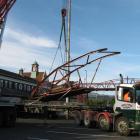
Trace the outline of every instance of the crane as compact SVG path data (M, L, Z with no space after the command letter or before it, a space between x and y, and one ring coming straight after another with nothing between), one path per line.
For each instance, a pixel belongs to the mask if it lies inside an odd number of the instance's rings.
M13 5L16 1L17 0L0 0L0 46L1 48L3 34L4 32L5 25L7 17L7 15L9 11Z

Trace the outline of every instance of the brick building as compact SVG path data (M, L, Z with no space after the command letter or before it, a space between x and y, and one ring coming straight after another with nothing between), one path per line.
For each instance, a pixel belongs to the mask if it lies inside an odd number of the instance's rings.
M45 76L46 78L46 72L40 72L39 69L39 65L36 61L32 64L31 71L32 72L24 72L22 68L19 70L19 75L32 78L36 80L37 82L41 82L44 78Z

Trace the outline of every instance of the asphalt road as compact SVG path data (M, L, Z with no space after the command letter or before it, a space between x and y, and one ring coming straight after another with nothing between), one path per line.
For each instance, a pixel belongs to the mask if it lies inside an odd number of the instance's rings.
M139 140L140 138L140 136L134 136L126 137L120 136L116 133L112 132L105 132L101 131L98 129L89 129L82 127L77 127L74 123L73 121L69 120L68 121L64 120L48 120L50 121L38 120L29 119L25 120L19 120L14 128L0 128L0 140L113 140L133 140L131 139Z

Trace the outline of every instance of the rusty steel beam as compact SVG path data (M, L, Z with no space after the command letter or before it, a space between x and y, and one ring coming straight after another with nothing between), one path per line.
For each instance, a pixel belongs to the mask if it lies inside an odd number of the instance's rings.
M57 70L68 66L69 63L72 63L76 61L89 55L93 55L97 53L100 53L107 50L107 48L102 48L104 49L100 49L93 51L89 52L74 59L69 62L66 63L58 67L48 74L40 83L41 84L42 83L54 73L56 72L54 71L58 71ZM119 53L120 53L120 52L119 51Z
M73 91L73 86L76 86L72 84L71 84L67 81L66 80L68 76L69 78L71 74L77 71L79 76L79 69L80 69L95 62L105 58L108 57L115 55L120 54L120 52L113 52L107 51L107 48L102 48L104 49L100 49L93 51L91 51L72 60L71 61L64 64L58 67L48 74L38 85L34 90L33 88L32 94L32 98L35 94L36 96L37 91L39 91L39 90L46 79L50 79L51 76L53 80L52 79L51 85L52 85L48 91L46 93L48 94L46 95L51 94L55 94L61 92L58 89L58 88L62 90L63 93L67 92L67 89L71 86ZM65 71L65 69L68 65L73 66L73 68L69 73L65 73L63 76L61 73L61 77L57 78L59 79L56 78L59 70L62 74L62 71ZM97 54L102 54L102 56L96 56L96 59L95 56ZM84 59L84 62L79 61L82 59ZM78 62L78 65L72 64L75 63ZM65 84L62 84L62 82L65 82ZM94 58L90 58L93 56L94 56ZM41 93L44 94L45 96L45 93ZM79 82L82 83L82 82L83 81ZM90 91L89 88L88 91Z
M62 79L61 79L54 84L56 85L62 81L64 79L74 72L92 63L104 58L118 54L120 53L116 52L113 52L109 54L103 56L90 61L89 62L82 65L77 68L76 68L73 70L69 72L69 73L62 77Z
M115 88L121 84L121 83L120 79L112 79L114 80L109 80L104 82L94 83L90 84L92 83L87 83L79 84L80 87L92 89L92 90L96 89L98 91L111 90L115 90ZM139 82L140 82L140 79L136 78L123 78L124 84L133 84Z
M17 0L0 0L0 47L1 49L2 39L5 27L7 16L7 15L9 11L16 1Z
M2 22L4 17L5 17L10 9L16 1L17 0L1 0L0 3L0 21Z
M84 94L89 93L93 91L115 91L116 87L119 86L120 82L120 79L112 79L114 80L109 80L104 82L98 83L92 83L92 86L91 83L81 83L83 84L76 83L72 86L74 87L64 88L59 91L56 88L56 92L55 90L51 92L47 92L43 95L39 97L39 100L43 101L60 100L66 97L80 95L80 94ZM123 79L125 84L130 83L128 84L136 83L140 81L140 79L136 78L125 78Z

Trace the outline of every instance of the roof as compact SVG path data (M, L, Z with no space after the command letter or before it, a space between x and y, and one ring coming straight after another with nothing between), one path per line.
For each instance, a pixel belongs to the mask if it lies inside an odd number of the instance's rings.
M46 74L43 72L38 72L36 80L40 82L41 81L45 78L44 77ZM44 75L44 74L45 74L45 75Z
M30 82L36 83L37 82L33 79L25 75L22 76L13 72L8 71L6 70L0 69L0 75L4 76L18 79Z
M37 72L37 75L35 79L39 82L41 82L44 78L45 75L46 77L46 72ZM25 72L24 71L23 76L31 77L31 72Z
M24 71L23 76L31 77L31 72L25 72Z
M122 86L130 88L134 86L134 83L128 84L124 84L126 83L118 85L120 86L124 87Z

